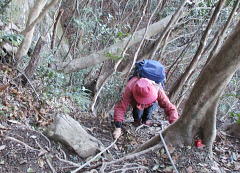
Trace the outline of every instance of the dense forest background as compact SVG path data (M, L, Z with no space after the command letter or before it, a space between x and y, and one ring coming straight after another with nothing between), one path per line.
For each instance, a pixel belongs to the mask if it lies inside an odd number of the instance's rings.
M87 171L108 172L170 172L174 171L185 172L238 172L240 168L240 99L240 9L239 0L135 0L18 0L0 0L0 9L0 133L1 137L0 148L1 155L0 162L0 172L68 172L79 167L79 172ZM165 90L170 99L177 107L181 118L170 127L163 112L160 108L154 115L155 125L151 127L134 128L129 123L132 119L129 111L126 116L126 124L123 129L124 133L117 142L112 138L113 124L113 106L120 99L123 88L132 73L135 62L144 59L153 59L162 63L166 68L167 76ZM84 165L87 161L78 153L74 147L58 139L53 140L45 133L56 120L59 115L70 116L72 122L76 120L80 126L71 124L67 129L83 127L85 132L101 144L100 151L110 154L111 158L105 155L94 158L97 153L91 153L90 162ZM205 145L202 149L194 146L195 139L201 139ZM71 139L67 138L72 143L82 138L76 132ZM160 145L164 140L169 146L168 150ZM128 155L132 150L136 154ZM169 149L172 158L167 154ZM162 133L165 140L161 139ZM176 166L170 160L175 162Z

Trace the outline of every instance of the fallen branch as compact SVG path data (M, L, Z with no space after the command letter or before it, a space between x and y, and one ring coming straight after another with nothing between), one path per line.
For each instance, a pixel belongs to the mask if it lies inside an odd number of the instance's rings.
M108 173L113 173L121 171L124 172L131 170L144 169L150 169L148 167L142 166L137 166L129 168L124 168L116 170L115 170Z
M138 127L137 127L135 131L137 132L139 130L144 127L150 127L147 125L143 124L141 125Z
M21 144L25 146L25 148L26 148L36 151L40 152L40 150L34 148L19 140L15 138L8 136L6 136L5 139L14 141Z
M73 162L65 159L61 159L58 155L55 155L57 159L61 161L62 162L66 163L73 166L77 167L81 166L81 165Z
M98 157L110 148L116 143L117 139L115 139L113 143L112 143L106 148L99 153L94 157L78 168L72 171L71 172L71 173L75 173L83 168L88 165Z
M179 173L172 159L167 146L164 139L162 135L162 132L160 131L159 135L163 144L165 149L170 161L176 172L177 173Z
M103 163L103 164L100 170L101 173L104 173L104 171L107 165L114 164L118 162L124 161L125 160L132 159L138 157L143 154L145 154L149 152L162 147L162 145L158 144L154 146L145 150L138 152L134 153L133 151L133 153L123 157L119 159L108 162Z
M57 172L53 166L52 165L48 157L46 155L45 159L46 157L46 161L53 173L57 173Z

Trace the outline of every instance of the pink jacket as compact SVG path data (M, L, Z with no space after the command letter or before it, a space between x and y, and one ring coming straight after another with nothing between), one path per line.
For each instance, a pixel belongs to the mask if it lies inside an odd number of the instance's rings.
M127 109L130 104L131 104L132 107L134 107L138 104L137 103L134 98L132 92L132 88L134 84L139 78L135 77L133 77L127 84L125 88L125 90L122 96L122 99L115 105L114 110L114 121L120 122L124 121L124 117ZM157 101L160 107L164 109L165 114L167 115L168 119L169 122L172 123L178 119L178 113L176 107L171 103L169 99L165 93L163 89L156 86L156 88L158 88L158 96Z

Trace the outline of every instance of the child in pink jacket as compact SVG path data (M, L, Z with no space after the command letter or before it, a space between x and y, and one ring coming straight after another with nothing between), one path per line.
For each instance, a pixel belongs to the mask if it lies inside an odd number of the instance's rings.
M130 104L133 108L134 125L137 126L142 123L148 125L152 124L151 120L151 116L153 111L156 107L156 102L162 108L167 116L170 123L172 123L178 119L178 113L176 108L169 100L162 87L157 84L153 81L146 78L132 77L128 82L126 86L121 100L115 105L114 110L114 122L116 127L113 133L114 138L118 138L121 134L121 130L122 122L124 121L124 117L127 109Z

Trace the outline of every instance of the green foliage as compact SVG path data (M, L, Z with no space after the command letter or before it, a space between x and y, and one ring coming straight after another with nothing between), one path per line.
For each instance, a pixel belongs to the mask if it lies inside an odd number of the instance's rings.
M130 35L128 34L130 33L124 33L120 31L118 32L117 33L117 38L122 39Z
M106 52L106 56L113 60L118 60L122 58L122 57L108 52L107 54Z
M231 112L229 113L230 117L234 118L236 121L236 122L240 124L240 113Z
M57 100L61 98L67 99L71 100L73 104L75 104L80 107L81 110L87 110L90 103L90 91L89 91L82 86L76 85L70 85L70 81L71 79L68 75L54 71L51 69L47 67L41 66L38 70L39 75L43 83L42 95L44 99L49 100ZM60 108L61 106L64 112L68 112L70 111L68 106L70 106L71 105L63 104L64 105L59 105Z
M0 42L8 42L13 45L17 47L20 45L23 40L24 36L23 38L23 35L19 34L8 34L1 32L0 33Z
M235 74L229 83L221 98L218 111L224 115L230 115L236 121L239 123L240 123L240 114L239 110L240 92L240 83L239 76L240 78L239 72L236 72Z
M115 103L120 99L121 95L121 90L123 86L123 80L120 74L121 73L115 73L117 74L113 74L112 76L104 86L101 92L101 96L98 99L97 109L98 113L102 112L106 112L110 110Z
M2 14L5 10L11 1L12 0L1 0L0 3L0 13Z
M233 6L236 1L239 1L237 0L227 0L226 3L227 6Z

